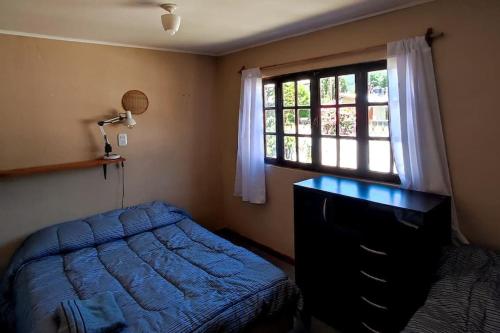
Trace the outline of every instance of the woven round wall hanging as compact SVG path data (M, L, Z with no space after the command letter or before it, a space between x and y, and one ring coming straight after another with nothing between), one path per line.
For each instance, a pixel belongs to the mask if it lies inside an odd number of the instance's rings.
M125 111L131 111L132 114L141 114L145 112L149 106L149 102L147 97L142 91L136 90L130 90L125 93L122 98L122 106Z

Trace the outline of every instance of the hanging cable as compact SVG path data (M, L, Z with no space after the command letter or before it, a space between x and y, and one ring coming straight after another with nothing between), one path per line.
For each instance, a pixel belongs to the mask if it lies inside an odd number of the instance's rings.
M121 164L122 168L122 192L121 207L123 210L124 206L125 188L125 174L124 163L122 160Z

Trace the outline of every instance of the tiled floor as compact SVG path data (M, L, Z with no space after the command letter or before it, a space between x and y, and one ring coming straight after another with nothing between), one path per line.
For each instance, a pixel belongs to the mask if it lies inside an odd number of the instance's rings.
M237 235L232 235L231 232L225 231L220 235L225 238L229 240L236 245L241 246L258 255L280 268L288 275L291 280L295 280L295 271L294 266L254 246ZM332 328L319 320L312 318L311 327L309 333L340 333L340 332ZM301 324L297 322L295 329L290 333L303 333L304 331Z

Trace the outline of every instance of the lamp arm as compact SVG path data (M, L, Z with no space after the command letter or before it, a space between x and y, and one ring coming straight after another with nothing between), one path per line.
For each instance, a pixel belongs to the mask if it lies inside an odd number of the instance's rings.
M98 124L100 126L108 125L109 124L113 124L121 121L125 119L126 119L126 114L120 113L119 116L111 118L107 120L99 121Z
M105 124L101 125L100 123L99 125L99 129L105 141L105 142L109 144L109 141L108 141L106 133L104 129Z
M106 157L107 156L109 156L109 155L112 151L112 147L108 139L105 131L104 128L105 124L106 125L110 123L102 122L100 122L98 123L100 131L104 139L105 143L105 147L104 148Z
M104 158L110 157L110 153L112 152L112 147L109 141L106 133L104 129L104 126L111 124L122 122L122 121L127 120L127 126L132 127L135 125L135 121L132 118L131 114L128 110L126 113L119 113L119 115L115 117L105 120L100 121L97 123L99 127L99 129L103 137L105 142L105 146L104 148L105 152L105 156ZM115 156L119 156L117 155L115 154Z

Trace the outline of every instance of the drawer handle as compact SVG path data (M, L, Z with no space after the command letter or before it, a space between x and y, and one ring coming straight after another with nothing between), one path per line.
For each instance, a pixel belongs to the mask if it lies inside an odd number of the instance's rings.
M386 256L388 255L387 252L375 250L368 247L362 244L360 244L360 248L364 250L373 254Z
M362 270L360 270L360 273L366 277L373 280L383 283L387 283L387 280L380 278L374 276Z
M405 226L411 228L415 230L418 230L419 228L419 226L415 225L412 223L405 221L401 219L399 219L399 222L403 224Z
M376 330L372 328L368 325L362 321L361 324L368 330L373 333L381 333L381 332Z
M387 311L389 309L385 306L383 306L376 303L367 299L366 297L362 296L361 295L361 299L368 304L379 309Z
M327 222L326 212L327 202L328 198L325 198L323 202L322 213L323 217L323 221L326 222Z

